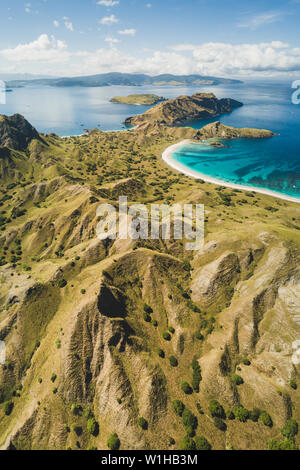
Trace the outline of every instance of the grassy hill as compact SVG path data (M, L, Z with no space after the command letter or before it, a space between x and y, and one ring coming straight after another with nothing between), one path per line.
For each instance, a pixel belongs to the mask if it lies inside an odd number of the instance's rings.
M0 282L0 339L6 344L6 363L0 366L0 446L4 449L78 449L118 447L122 449L178 449L183 448L242 449L293 448L300 444L293 420L300 422L299 367L292 362L293 342L299 338L300 252L300 205L267 196L220 187L184 176L166 166L160 156L167 147L186 138L201 138L201 132L188 128L175 128L150 123L126 132L102 132L96 129L81 137L60 138L54 135L33 135L24 122L26 145L21 147L4 138L0 142ZM117 204L119 195L127 195L129 203L204 203L206 212L204 253L187 252L181 240L99 240L94 233L98 222L96 211L99 203ZM5 136L15 134L6 127Z
M133 94L126 96L127 97L119 96L113 97L110 101L114 103L124 104L143 105L153 105L158 103L162 101L166 101L166 99L157 95L151 94Z

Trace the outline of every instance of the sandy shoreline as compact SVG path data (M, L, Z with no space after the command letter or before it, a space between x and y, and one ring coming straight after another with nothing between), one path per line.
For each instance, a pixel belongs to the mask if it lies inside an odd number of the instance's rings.
M202 174L190 169L188 169L183 165L177 162L172 159L172 154L178 149L184 145L190 143L196 143L191 140L184 140L180 142L167 148L162 154L162 158L167 165L180 172L188 176L198 179L202 179L203 181L217 185L245 191L251 191L262 194L285 200L291 202L300 204L300 199L289 196L273 191L265 189L261 189L256 187L250 186L245 186L233 183L230 183Z

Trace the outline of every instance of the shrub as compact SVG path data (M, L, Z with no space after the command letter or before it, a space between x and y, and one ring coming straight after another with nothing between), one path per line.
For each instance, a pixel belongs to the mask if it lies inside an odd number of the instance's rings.
M182 422L185 427L192 427L192 429L196 429L198 425L198 421L196 416L187 408L186 407L183 411L182 416Z
M272 427L273 425L273 424L272 420L270 416L267 412L264 411L260 414L259 419L265 426Z
M199 413L199 414L203 415L204 413L201 406L200 402L197 402L196 405L197 409Z
M96 418L92 417L88 419L87 424L87 429L89 433L96 437L99 433L99 425L95 419Z
M222 431L226 431L227 427L224 421L221 421L223 420L217 417L215 417L214 420L214 424L216 428Z
M242 377L236 374L233 374L231 378L232 378L232 382L237 386L242 385L244 382Z
M192 394L193 392L192 388L191 387L187 382L183 381L182 383L181 381L181 387L182 391L186 394Z
M58 286L59 288L63 288L67 285L67 281L64 279L60 279L58 282Z
M255 408L251 411L250 412L249 417L253 422L257 422L260 416L261 412L258 408Z
M276 451L280 450L284 451L298 450L297 446L296 445L293 440L285 439L287 440L280 441L273 439L268 442L268 449L271 450Z
M178 400L174 400L172 404L173 404L173 408L176 414L180 416L182 416L183 412L185 408L185 406L182 401Z
M224 409L220 403L216 400L214 399L210 401L209 406L209 410L211 414L212 417L216 417L221 419L225 419L225 413Z
M163 350L159 348L158 347L157 352L159 357L164 358L165 358L165 354Z
M57 375L53 373L51 377L51 381L54 383L57 377Z
M111 450L119 450L120 446L120 441L117 434L115 433L113 434L111 434L107 442L107 447Z
M282 435L287 438L290 439L294 438L298 433L298 423L293 419L289 419L281 430Z
M72 424L71 429L72 427L72 431L76 433L77 436L80 436L82 433L82 427L76 424Z
M157 327L158 325L158 321L154 319L151 321L151 322L154 327Z
M186 429L186 435L190 437L194 437L195 435L195 431L192 426L187 426Z
M144 304L144 311L149 314L153 313L153 309L149 306L150 305Z
M145 322L150 323L151 321L151 317L148 313L144 312L143 313L143 318Z
M241 422L245 422L249 419L250 415L249 411L241 405L239 405L235 407L234 412L237 419Z
M175 333L175 329L171 326L169 326L168 329L169 332L173 334Z
M170 365L173 367L177 367L178 365L178 360L173 356L171 356L169 360L170 361Z
M8 401L4 403L3 410L5 414L5 415L9 416L11 414L14 407L14 403L12 401Z
M207 450L211 450L211 445L207 440L205 437L201 436L196 436L194 440L195 441L196 449L197 450L202 451Z
M77 415L81 415L82 411L82 409L81 405L77 404L72 404L71 406L71 410L72 414Z
M197 360L195 358L192 363L193 372L192 385L193 390L198 393L199 391L199 386L202 379L201 370L200 366Z
M86 294L86 290L85 289L81 289L81 294L84 294L82 295Z
M194 440L188 436L185 436L181 442L180 445L180 450L196 450L196 445Z
M234 420L235 418L235 416L232 410L230 410L230 409L226 411L226 418L229 420Z
M295 390L297 389L297 382L296 384L295 380L291 380L290 383L290 387Z
M148 423L143 417L139 417L141 418L138 418L138 424L143 430L147 430L148 428Z
M242 358L242 363L247 366L250 366L251 364L250 360L246 358L244 358L243 360Z
M204 337L200 331L197 331L195 334L195 338L198 340L202 341L204 338Z
M171 335L167 332L163 332L162 336L164 340L169 341L171 340Z

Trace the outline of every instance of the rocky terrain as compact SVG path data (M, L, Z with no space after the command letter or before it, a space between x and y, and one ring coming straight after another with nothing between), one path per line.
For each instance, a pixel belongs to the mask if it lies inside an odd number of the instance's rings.
M238 131L216 123L201 130L160 125L164 102L150 112L150 122L139 121L140 127L126 132L91 131L85 136L62 139L54 135L39 135L23 117L0 118L0 339L6 345L6 362L0 366L0 448L5 449L252 449L296 449L300 443L297 426L300 420L299 369L295 344L300 338L300 205L267 196L220 187L180 175L166 166L160 156L167 147L185 138L236 137L244 135L259 137L253 130ZM181 240L101 240L96 237L97 209L100 203L117 204L119 195L127 195L129 203L205 203L205 252L187 252ZM226 112L234 103L196 95L194 114ZM176 118L168 113L167 124Z

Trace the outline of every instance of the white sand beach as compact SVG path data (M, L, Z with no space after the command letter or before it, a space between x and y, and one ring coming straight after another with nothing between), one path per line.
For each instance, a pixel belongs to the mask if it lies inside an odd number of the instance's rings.
M163 152L162 157L166 164L176 170L186 175L197 179L201 179L206 182L226 187L247 191L251 191L296 203L300 204L300 199L292 197L273 191L261 188L250 186L245 186L233 183L226 182L197 172L189 169L180 163L173 160L172 155L175 151L185 145L190 143L197 144L197 142L190 140L184 140L180 142L169 147Z

